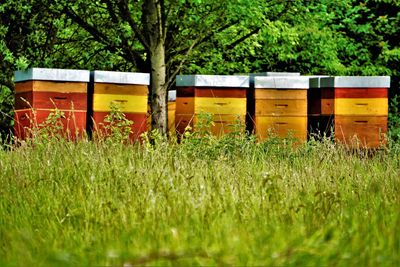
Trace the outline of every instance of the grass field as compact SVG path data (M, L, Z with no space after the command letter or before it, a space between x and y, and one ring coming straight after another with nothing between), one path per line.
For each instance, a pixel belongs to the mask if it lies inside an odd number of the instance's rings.
M358 152L349 152L328 142L311 142L305 145L295 146L275 139L259 144L244 137L216 139L207 136L202 138L191 138L179 145L159 140L153 145L124 145L119 142L67 142L52 140L23 145L10 149L0 150L0 266L131 266L138 265L161 266L244 266L400 266L400 153L396 147L369 155Z

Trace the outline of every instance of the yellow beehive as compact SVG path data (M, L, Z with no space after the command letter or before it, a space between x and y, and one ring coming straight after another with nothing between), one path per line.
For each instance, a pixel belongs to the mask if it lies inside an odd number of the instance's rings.
M210 131L215 135L219 135L230 132L234 129L236 129L235 125L242 125L243 131L245 127L246 107L246 94L249 87L249 76L209 75L179 75L177 79L176 123L178 132L182 133L183 126L191 126L195 128L202 118L202 114L210 114L212 120Z
M286 77L255 77L254 80L255 93L254 91L255 105L255 133L261 140L270 136L285 137L293 137L305 142L307 138L307 93L309 86L309 77L288 76Z

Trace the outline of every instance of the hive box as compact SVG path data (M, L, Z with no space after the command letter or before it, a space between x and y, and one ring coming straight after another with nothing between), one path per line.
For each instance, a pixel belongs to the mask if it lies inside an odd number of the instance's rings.
M83 70L54 69L40 68L33 68L25 71L15 71L15 114L14 133L17 138L22 139L28 137L34 127L39 127L44 126L47 117L57 109L63 114L60 120L64 129L61 134L68 138L73 139L82 134L86 128L87 104L87 93L90 76L89 71Z
M219 135L230 132L234 129L233 125L243 125L243 131L245 127L246 105L246 94L249 87L249 76L210 75L179 75L176 83L177 89L176 112L176 128L178 133L182 134L187 126L191 126L196 128L196 124L200 122L202 113L211 114L212 125L210 130L215 135Z
M168 128L171 135L172 133L172 135L176 134L175 125L175 120L176 102L176 90L172 90L168 92Z
M314 92L310 98L310 103L311 107L309 111L314 120L311 124L317 131L333 136L337 142L342 143L352 148L358 147L367 148L378 148L386 142L388 107L388 89L390 86L390 77L382 76L360 76L356 77L344 76L336 76L338 77L320 78L319 84L315 79L310 80L311 91Z
M255 132L259 139L264 139L270 136L284 137L293 137L302 141L307 140L307 93L309 86L309 78L297 76L291 77L260 77L254 77L254 84L255 90L254 94L255 104Z
M95 131L98 130L103 131L106 124L104 120L114 106L124 113L127 119L133 121L133 125L131 127L131 140L136 140L143 133L147 130L147 120L148 87L150 83L150 75L146 73L118 72L106 71L95 71L92 73L94 82L93 89L92 110L93 127Z

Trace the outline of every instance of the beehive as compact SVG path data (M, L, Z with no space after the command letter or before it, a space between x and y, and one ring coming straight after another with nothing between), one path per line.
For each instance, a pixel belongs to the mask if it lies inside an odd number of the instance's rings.
M301 141L305 141L307 137L307 93L309 86L309 77L255 77L254 85L255 89L254 95L255 101L255 133L261 140L270 136L285 137L293 137Z
M178 132L182 133L186 126L190 125L196 127L196 123L200 123L201 114L211 114L212 118L211 132L216 135L220 135L232 131L234 125L242 125L244 130L245 125L246 107L246 93L249 86L249 76L209 75L182 75L177 77L176 123Z
M176 102L176 90L172 90L168 92L168 127L170 134L174 135L176 134L175 127L175 120Z
M43 125L50 113L54 113L57 108L63 115L60 119L64 128L61 134L68 138L74 139L85 131L86 127L87 105L87 96L88 84L90 77L89 71L83 70L53 69L39 68L34 68L24 71L15 71L15 112L14 133L17 138L22 139L26 138L30 134L32 127Z
M318 131L334 136L336 142L342 143L350 147L377 148L384 144L387 131L388 105L388 89L390 86L390 77L378 76L363 77L337 76L339 77L320 78L320 88L319 93L315 93L310 103L313 107L310 111L314 116L316 121L320 124L320 130L314 121L314 124ZM317 87L314 80L311 83L312 87ZM333 130L332 134L329 129Z
M104 120L114 106L119 110L124 113L127 119L133 121L133 125L131 127L132 132L130 136L131 140L136 140L141 134L147 130L147 124L146 120L147 116L148 90L148 86L150 83L150 75L146 73L118 72L105 71L93 71L93 78L94 83L93 88L93 99L92 108L93 112L92 116L94 125L93 130L104 130L105 121Z

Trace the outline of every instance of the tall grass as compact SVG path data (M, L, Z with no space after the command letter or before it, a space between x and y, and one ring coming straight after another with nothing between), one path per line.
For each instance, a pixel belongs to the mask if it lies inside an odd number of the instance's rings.
M400 266L400 155L396 146L368 155L362 151L350 152L327 141L295 145L289 140L271 139L261 144L239 133L217 139L209 135L189 135L180 145L153 134L152 142L130 145L119 142L69 142L57 139L47 139L43 142L25 143L0 152L0 266L129 266L140 265L163 266L211 265L234 266Z

